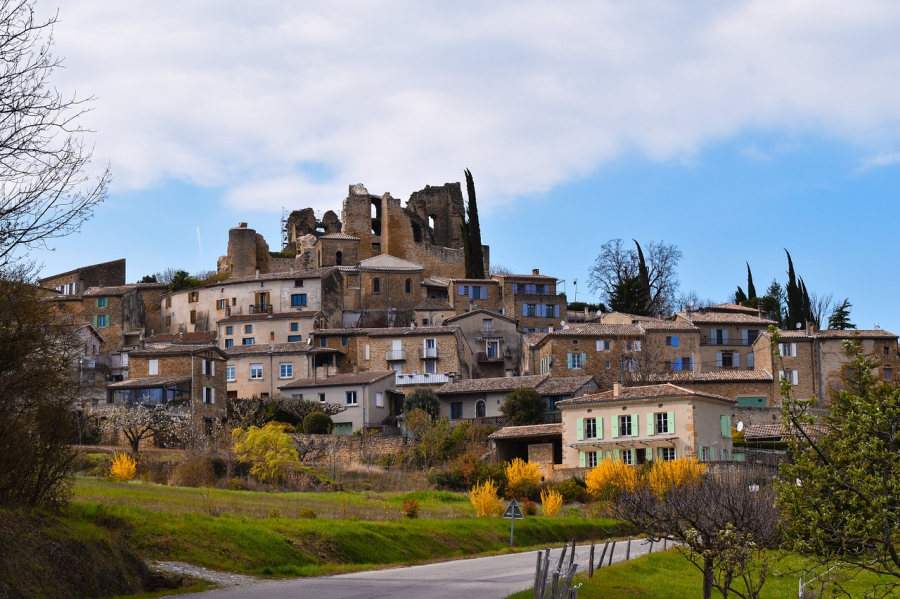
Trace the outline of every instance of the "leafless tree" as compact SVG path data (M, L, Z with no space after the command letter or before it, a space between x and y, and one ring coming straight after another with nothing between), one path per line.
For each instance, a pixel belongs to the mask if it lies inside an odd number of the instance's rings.
M701 298L695 290L689 290L681 293L676 300L674 307L675 311L682 311L688 308L694 311L700 310L719 303L708 298Z
M649 302L652 313L667 316L671 314L675 307L676 294L679 287L677 268L683 254L674 244L667 244L662 241L652 241L643 248L647 271L650 293ZM593 292L600 292L601 299L609 305L611 297L629 280L639 276L640 272L640 263L637 249L625 244L622 239L613 239L603 244L594 265L589 272L589 289Z
M775 506L775 490L769 473L760 469L728 466L705 473L698 482L685 483L656 493L647 485L640 485L633 491L620 491L611 498L610 505L616 516L630 523L641 532L653 538L669 538L682 542L682 552L703 574L703 598L710 599L714 587L726 598L730 592L739 598L757 598L771 566L765 559L754 562L759 549L775 547L779 541L778 512ZM735 588L734 583L740 580L744 583L742 588Z
M110 178L108 170L93 182L85 172L92 151L84 146L83 135L87 132L77 122L89 109L86 103L92 99L64 96L52 85L51 76L62 60L51 53L56 15L45 21L35 21L32 0L0 0L0 182L0 267L8 265L15 259L16 251L46 245L48 241L72 233L90 216L94 207L104 199Z
M810 310L813 320L820 329L824 326L827 327L829 317L832 313L836 305L834 301L832 292L827 295L813 292L810 296Z
M492 264L489 269L489 276L496 275L507 275L514 274L510 268L500 264Z
M189 411L179 406L167 404L154 405L135 403L97 406L94 413L103 421L102 430L122 434L128 441L134 454L138 454L141 441L150 438L165 440L181 445L186 441L187 431L191 428Z
M278 396L265 398L240 398L228 400L228 420L232 428L247 428L251 426L261 427L274 419L279 412L290 415L302 422L307 415L313 412L322 412L330 416L343 412L347 408L341 404L316 402L307 400L288 398Z

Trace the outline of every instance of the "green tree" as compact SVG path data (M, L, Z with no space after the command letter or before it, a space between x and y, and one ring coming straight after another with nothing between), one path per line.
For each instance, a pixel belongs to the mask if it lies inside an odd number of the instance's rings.
M404 399L403 413L408 415L417 409L424 411L433 420L438 418L440 414L440 403L437 395L433 389L426 387L418 387L406 395Z
M639 276L633 276L624 279L616 283L611 290L608 299L609 308L613 311L637 315L650 316L646 292L646 288Z
M849 298L845 298L845 300L838 306L833 311L829 318L828 324L828 328L834 330L840 330L857 329L856 325L850 322L850 309L853 305L849 302Z
M468 197L467 215L468 219L463 226L465 244L464 242L466 273L466 277L474 279L485 279L483 251L479 217L473 177L470 171L466 168L465 173Z
M408 413L405 421L407 430L416 442L410 449L415 459L421 467L428 468L449 456L453 449L453 428L446 417L434 420L431 416L422 409L417 408Z
M791 461L782 465L777 502L784 515L784 530L787 543L791 549L826 562L836 561L891 577L893 589L900 585L900 555L897 548L900 537L900 385L884 381L878 376L879 365L874 356L866 354L860 341L845 341L848 359L844 388L831 396L831 412L823 418L813 418L809 409L816 401L794 398L791 385L783 380L781 386L784 422L791 432ZM779 342L777 333L771 343Z
M532 425L538 422L547 408L546 400L536 391L532 389L520 388L509 393L500 407L500 411L506 419L508 424L512 426Z
M175 291L196 287L200 285L201 281L195 277L191 276L187 271L179 270L175 272L169 285L169 290L174 292Z
M627 248L621 239L615 239L605 242L589 273L589 290L600 292L602 298L611 309L644 315L670 315L675 307L679 283L677 275L677 267L683 253L674 245L652 241L644 248L635 241L635 249Z
M747 264L747 294L748 298L746 299L752 300L757 298L756 290L753 281L752 274L748 261Z
M334 427L334 423L331 417L323 412L312 412L305 417L302 422L303 432L307 434L330 434Z
M745 293L742 288L738 286L734 296L734 303L739 304L744 304L748 299Z
M146 275L139 280L138 283L156 283L158 282L156 273L151 275Z
M234 443L233 450L238 461L251 464L251 473L262 483L278 484L283 480L290 470L296 466L299 460L298 453L291 438L284 430L284 426L276 423L269 423L263 429L253 426L246 430L242 429L235 429L232 434Z

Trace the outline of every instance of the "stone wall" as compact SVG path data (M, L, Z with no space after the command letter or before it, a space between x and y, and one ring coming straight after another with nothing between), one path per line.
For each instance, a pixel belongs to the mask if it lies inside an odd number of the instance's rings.
M300 449L310 449L303 458L304 462L310 463L334 461L341 464L371 464L379 460L393 458L407 449L413 441L403 436L361 435L319 435L293 434L293 439Z

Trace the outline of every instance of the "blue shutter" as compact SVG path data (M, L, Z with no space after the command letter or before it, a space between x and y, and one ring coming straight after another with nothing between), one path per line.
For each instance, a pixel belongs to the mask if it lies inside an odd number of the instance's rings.
M465 294L464 286L463 285L459 285L458 293L460 296L464 296Z
M554 311L555 317L559 317L560 313L559 312L559 305L555 305L554 307Z
M673 336L672 339L672 345L675 347L677 347L679 343L679 341L678 336Z
M516 284L512 284L512 290L514 295L517 294L518 294L518 285Z
M567 355L567 363L568 369L572 369L573 366L572 361L572 355L573 354L569 353Z
M682 369L682 358L679 357L675 359L674 366L673 370L677 371L681 371Z
M523 316L527 316L527 304L523 304Z

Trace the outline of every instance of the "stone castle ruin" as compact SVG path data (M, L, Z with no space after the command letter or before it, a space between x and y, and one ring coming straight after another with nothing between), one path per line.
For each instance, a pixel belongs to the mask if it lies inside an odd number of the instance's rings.
M465 217L465 205L459 182L436 187L428 186L412 194L404 207L400 200L387 193L380 196L370 194L362 184L351 185L342 206L341 217L330 209L318 220L312 207L291 212L286 225L286 246L283 251L273 256L262 236L242 223L229 231L228 254L219 258L218 270L237 276L253 275L258 268L261 274L273 272L300 271L329 266L353 266L363 260L385 254L425 266L425 275L447 278L463 278L465 273L462 227ZM484 245L485 272L489 272L489 247Z

